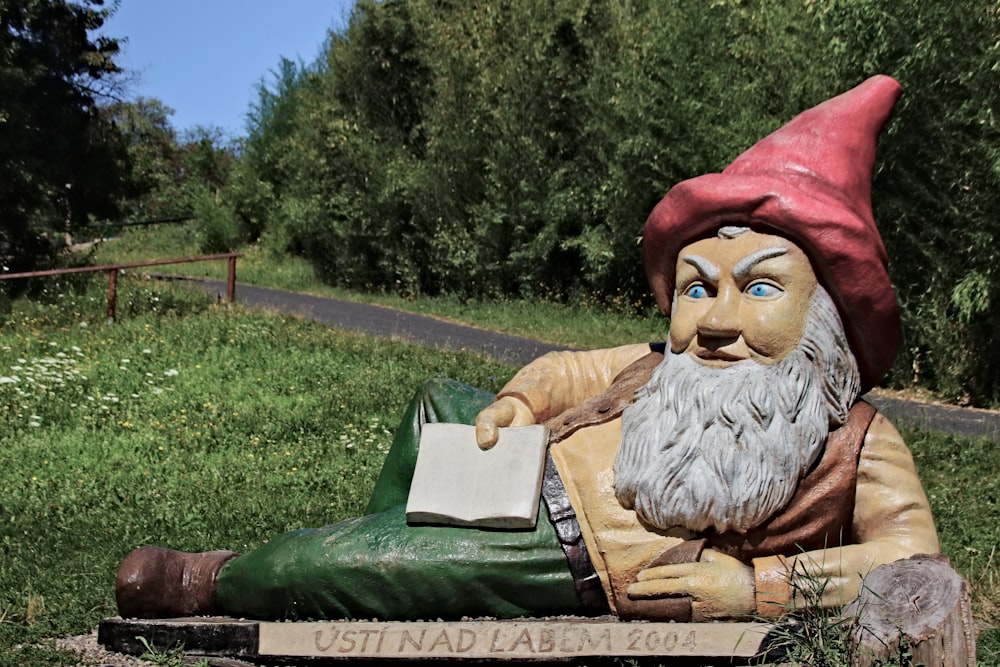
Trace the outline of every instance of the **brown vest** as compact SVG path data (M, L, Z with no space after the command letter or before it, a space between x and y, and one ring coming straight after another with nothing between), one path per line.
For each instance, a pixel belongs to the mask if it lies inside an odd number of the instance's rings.
M754 558L776 555L792 555L800 552L835 547L853 543L851 528L855 503L855 492L860 454L868 428L876 412L874 406L860 400L851 408L847 422L829 434L822 457L814 467L801 481L792 499L784 509L763 524L743 535L734 532L720 533L710 531L704 535L708 546L748 563Z

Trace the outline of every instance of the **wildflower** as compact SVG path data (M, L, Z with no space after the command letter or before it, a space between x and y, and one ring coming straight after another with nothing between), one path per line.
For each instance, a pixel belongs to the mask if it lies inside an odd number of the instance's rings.
M170 369L164 372L164 376L170 377L177 376L180 372L175 369Z
M0 384L6 384L17 383L20 379L16 376L2 376L0 379Z

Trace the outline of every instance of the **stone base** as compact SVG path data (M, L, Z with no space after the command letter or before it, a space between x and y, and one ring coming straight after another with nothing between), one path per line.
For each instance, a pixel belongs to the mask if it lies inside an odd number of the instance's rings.
M331 660L358 659L382 662L390 659L398 664L431 660L458 660L474 662L585 662L589 665L597 664L596 658L629 658L656 662L670 656L670 665L746 665L759 651L770 625L759 623L681 623L625 622L610 618L489 620L453 622L378 622L348 621L308 622L260 622L221 617L201 617L176 619L150 620L111 618L101 622L97 641L110 650L138 656L146 651L138 636L161 651L181 646L187 655L235 658L258 664L315 664Z

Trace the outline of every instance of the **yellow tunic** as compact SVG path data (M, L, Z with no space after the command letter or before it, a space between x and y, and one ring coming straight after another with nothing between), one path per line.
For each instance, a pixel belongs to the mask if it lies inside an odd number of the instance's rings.
M780 615L793 603L789 572L828 580L822 599L825 606L840 606L857 597L861 577L876 566L919 553L937 553L940 547L929 506L909 451L894 427L882 415L876 415L868 430L860 456L852 531L852 545L753 560L758 615ZM552 447L552 454L576 513L588 551L604 587L611 609L616 612L616 601L647 562L689 535L649 530L638 521L633 511L624 509L615 498L613 469L620 438L620 419L602 425L585 428ZM526 403L539 423L603 392L621 370L649 352L648 345L631 345L606 350L550 353L523 368L503 389L499 396L513 396Z

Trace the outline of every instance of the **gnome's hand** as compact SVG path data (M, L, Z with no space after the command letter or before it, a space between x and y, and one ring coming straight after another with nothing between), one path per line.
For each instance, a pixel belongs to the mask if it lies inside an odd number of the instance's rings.
M476 435L477 442L480 448L486 450L492 448L498 440L498 429L503 427L518 426L527 426L535 423L535 418L529 407L521 400L512 396L504 396L482 410L477 416L475 421Z
M688 595L692 598L692 619L697 622L726 617L751 615L756 611L754 573L752 568L731 557L711 549L704 549L700 560L696 562L659 566L643 570L638 573L636 582L628 587L628 596L633 599L650 599Z

